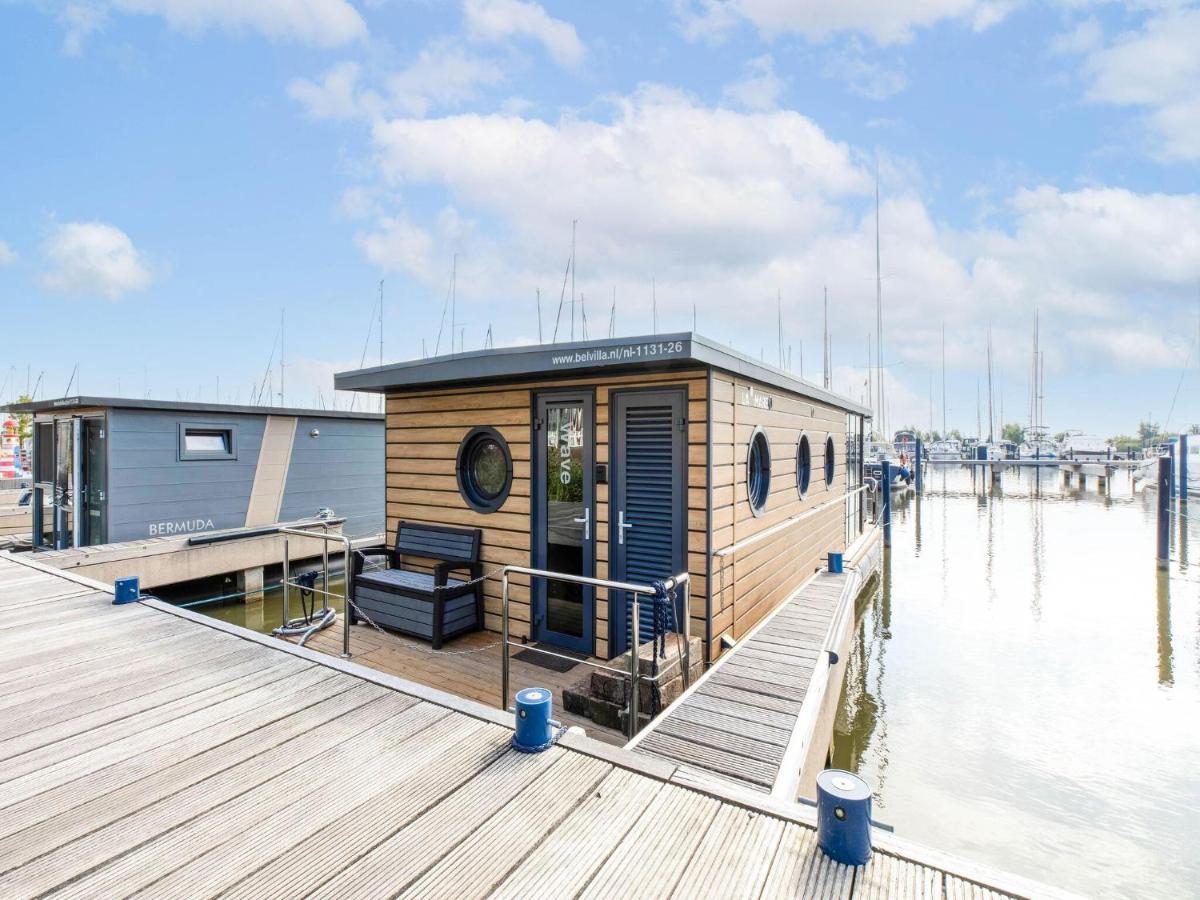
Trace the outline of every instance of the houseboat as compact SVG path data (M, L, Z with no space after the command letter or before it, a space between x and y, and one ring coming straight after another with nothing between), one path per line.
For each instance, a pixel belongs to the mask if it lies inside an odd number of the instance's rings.
M674 630L689 616L690 634L701 637L705 656L711 662L823 567L828 553L845 551L864 531L862 467L868 408L692 332L469 352L341 373L334 378L337 390L374 392L386 396L386 519L389 545L470 558L481 588L477 613L470 601L454 605L438 641L468 628L502 629L502 589L495 570L512 565L592 578L646 584L684 573L690 577L690 609L676 599ZM516 576L510 582L510 634L595 658L611 659L630 647L632 627L624 594L585 584ZM429 624L406 620L403 609L388 623L400 630Z
M78 396L10 405L10 412L33 414L32 548L63 549L259 526L314 517L323 511L344 519L343 534L358 535L383 531L383 415L336 411Z

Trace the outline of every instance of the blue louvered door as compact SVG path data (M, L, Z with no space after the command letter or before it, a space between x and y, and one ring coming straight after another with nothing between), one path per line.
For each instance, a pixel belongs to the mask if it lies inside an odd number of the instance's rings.
M611 445L612 485L610 509L610 578L642 585L665 579L686 569L686 393L679 389L614 393L611 408ZM609 621L615 625L611 639L617 654L629 647L631 610L625 596L614 597ZM652 635L652 614L648 605L641 609L641 641L646 642Z

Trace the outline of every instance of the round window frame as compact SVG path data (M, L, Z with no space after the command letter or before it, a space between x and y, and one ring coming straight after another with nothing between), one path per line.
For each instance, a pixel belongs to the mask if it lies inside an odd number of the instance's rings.
M836 447L832 433L827 433L824 450L825 452L824 471L825 477L825 485L827 489L831 489L836 478Z
M812 463L812 450L811 443L806 432L802 431L797 439L795 457L796 479L796 486L798 495L801 500L806 498L811 487ZM807 468L801 465L801 455L802 447L808 450L808 459Z
M456 461L456 472L458 488L460 495L469 507L478 512L486 514L498 511L506 501L511 491L513 479L513 460L511 451L505 439L493 426L478 426L470 430L460 443ZM493 441L500 449L505 459L505 480L502 489L493 497L487 498L476 492L473 477L469 470L472 454L476 447L486 440Z
M765 513L769 504L771 475L771 451L770 442L762 426L756 426L750 436L747 446L747 456L746 460L747 470L747 499L753 515L759 516ZM761 501L757 503L751 489L751 469L756 443L760 442L758 451L763 460L765 481Z

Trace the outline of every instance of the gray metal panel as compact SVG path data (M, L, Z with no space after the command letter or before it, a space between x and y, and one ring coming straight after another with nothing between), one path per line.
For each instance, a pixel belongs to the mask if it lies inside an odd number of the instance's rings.
M170 534L226 529L244 526L265 424L264 414L217 416L210 407L201 412L113 409L109 414L109 446L108 541L116 542ZM217 460L178 460L179 423L192 421L205 423L226 422L238 428L238 458Z
M227 415L239 414L257 416L273 415L288 416L305 416L329 419L383 420L383 414L374 413L251 405L240 405L124 398L81 396L73 396L22 403L8 404L7 409L15 413L37 413L51 411L68 411L86 408L136 409L188 413L194 412Z
M313 517L323 507L331 508L339 517L345 517L343 532L354 537L383 532L385 523L385 451L384 424L381 419L365 420L300 417L297 423L280 515L283 521ZM314 439L309 433L315 428L320 432Z
M335 389L381 392L397 388L544 377L552 373L573 373L660 371L705 365L740 375L785 390L867 416L872 411L849 398L832 392L693 332L482 350L398 363L335 374Z

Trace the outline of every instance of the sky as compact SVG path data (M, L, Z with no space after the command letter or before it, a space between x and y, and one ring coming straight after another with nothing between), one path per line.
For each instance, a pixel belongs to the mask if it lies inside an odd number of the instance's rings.
M673 0L575 4L496 0L79 0L0 3L0 399L37 384L39 399L70 393L348 407L352 398L332 391L332 373L378 363L380 280L384 361L484 347L532 343L580 336L635 335L659 332L695 330L776 365L781 342L796 373L820 381L824 294L827 290L835 390L862 400L875 321L875 192L878 188L888 425L976 430L978 395L987 418L987 336L992 334L996 420L1027 422L1034 321L1040 319L1047 426L1105 435L1133 432L1141 418L1178 431L1200 417L1200 4L1166 0ZM575 230L574 303L566 271Z

